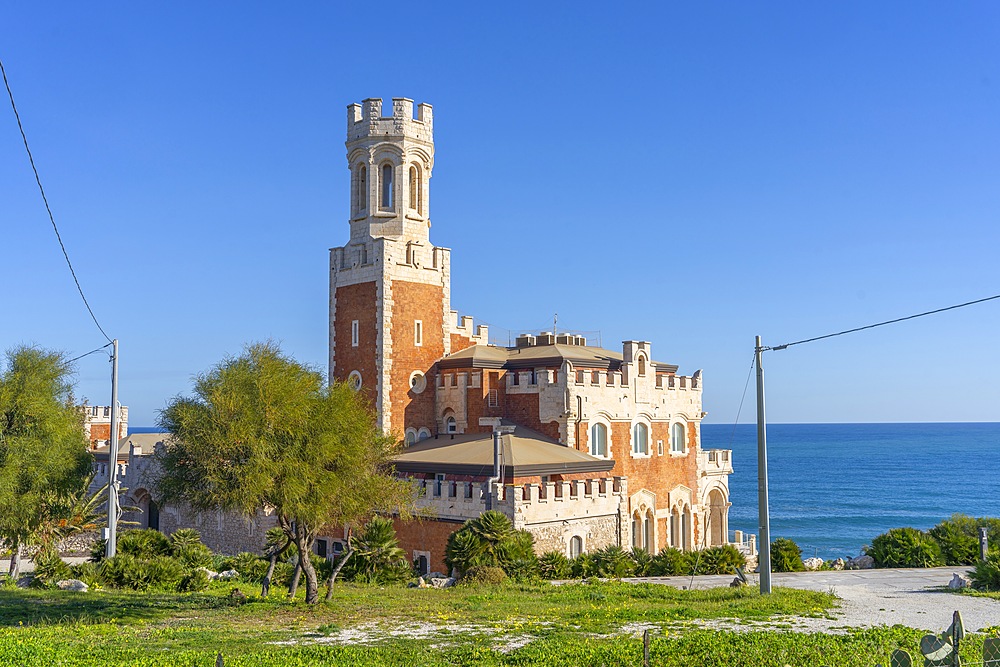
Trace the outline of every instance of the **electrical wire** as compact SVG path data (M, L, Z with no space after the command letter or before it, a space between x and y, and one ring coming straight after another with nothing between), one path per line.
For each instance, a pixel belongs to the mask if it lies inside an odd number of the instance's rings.
M752 376L756 363L756 353L752 360L743 392L735 420L734 421L729 443L729 449L731 449L734 441L736 429L740 416L749 384L749 381Z
M926 316L998 299L1000 299L1000 294L992 296L908 316L864 326L811 338L775 346L765 346L761 347L762 351L772 350L774 351L787 349L789 347L793 346L848 334Z
M95 324L105 338L111 344L111 339L100 324L83 291L71 262L57 226L38 173L13 96L1 59L0 62L0 73L3 79L28 158L31 166L43 201L58 242L82 300Z
M109 343L105 345L73 358L66 361L64 365L68 365L78 360L90 355L101 351L114 344L113 343Z

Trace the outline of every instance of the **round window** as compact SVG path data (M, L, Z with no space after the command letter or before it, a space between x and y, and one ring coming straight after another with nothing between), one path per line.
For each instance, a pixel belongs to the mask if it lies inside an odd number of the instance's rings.
M356 370L350 373L347 380L348 386L355 391L358 391L362 386L362 378L360 372Z
M410 389L417 394L422 393L426 387L426 378L424 374L419 371L414 371L410 376L409 381Z

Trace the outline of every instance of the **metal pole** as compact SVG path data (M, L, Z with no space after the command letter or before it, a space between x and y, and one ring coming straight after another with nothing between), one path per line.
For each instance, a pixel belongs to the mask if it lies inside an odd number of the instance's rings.
M500 433L499 425L495 425L492 432L493 446L494 470L493 475L489 480L489 486L487 496L487 510L493 509L493 500L495 492L495 484L499 483L500 477Z
M760 539L758 549L760 592L765 595L771 593L771 568L768 494L764 386L763 371L761 361L761 337L757 336L755 342L756 383L757 395L757 430L758 452L758 502Z
M986 561L988 553L988 531L987 527L979 527L978 529L980 552L980 561Z
M111 418L108 459L109 471L108 496L106 557L111 559L116 553L116 532L118 517L118 490L117 469L119 412L118 401L118 366L119 360L118 339L113 339L112 375Z

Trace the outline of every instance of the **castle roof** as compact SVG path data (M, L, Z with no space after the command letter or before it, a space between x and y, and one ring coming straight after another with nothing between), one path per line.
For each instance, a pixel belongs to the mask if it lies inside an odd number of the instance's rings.
M614 460L594 457L566 446L536 431L520 425L514 425L513 433L501 435L501 460L503 476L507 478L556 474L589 473L610 471L614 466ZM418 442L408 447L395 459L397 472L424 473L444 473L488 477L493 473L493 433L466 433L462 434L444 434Z
M490 345L474 345L438 360L437 364L439 368L479 368L512 369L559 365L565 361L587 368L606 368L613 371L619 370L623 362L623 357L621 353L598 347L555 343L546 345L534 345L526 347L507 348ZM678 365L653 361L652 365L662 372L677 373Z

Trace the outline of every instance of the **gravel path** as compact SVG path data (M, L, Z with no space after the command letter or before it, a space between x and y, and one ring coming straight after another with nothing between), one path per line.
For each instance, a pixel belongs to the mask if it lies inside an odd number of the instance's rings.
M867 627L899 624L940 633L951 624L953 611L960 610L966 630L974 631L993 626L1000 626L1000 600L960 595L947 591L946 586L956 572L964 572L963 568L943 567L923 569L884 569L818 572L776 573L772 574L772 585L834 593L841 599L840 606L830 613L835 618L790 618L776 623L803 631L837 631L849 627ZM691 577L656 577L627 579L694 589L728 586L732 579L729 575ZM754 629L750 626L721 623L712 626L746 629Z

